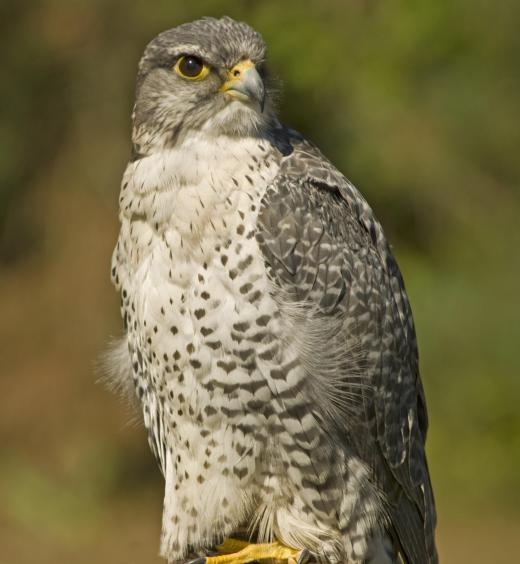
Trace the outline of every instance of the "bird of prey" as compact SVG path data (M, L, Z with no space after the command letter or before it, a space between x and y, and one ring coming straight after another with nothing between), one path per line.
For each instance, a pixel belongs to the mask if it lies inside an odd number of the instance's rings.
M414 323L401 275L380 225L363 196L311 143L277 119L263 38L248 25L225 18L205 18L164 31L148 44L139 64L132 130L133 153L123 177L119 202L121 228L112 263L112 280L121 294L125 336L114 357L139 398L150 445L166 481L160 554L169 561L214 564L261 562L378 563L401 562L417 564L437 562L434 535L436 516L424 448L427 428L425 399L419 373Z

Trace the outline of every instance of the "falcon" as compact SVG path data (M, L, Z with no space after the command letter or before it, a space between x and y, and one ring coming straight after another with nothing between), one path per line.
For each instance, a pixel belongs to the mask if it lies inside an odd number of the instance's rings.
M119 201L121 227L112 262L112 279L121 296L125 335L112 357L118 372L136 390L152 449L165 480L160 554L169 561L214 564L278 561L290 563L435 563L435 509L425 454L427 414L419 371L414 323L401 275L378 220L360 193L309 141L277 121L272 84L265 65L266 48L261 36L248 25L227 18L204 18L163 32L149 43L139 64L133 117L132 156L124 174Z

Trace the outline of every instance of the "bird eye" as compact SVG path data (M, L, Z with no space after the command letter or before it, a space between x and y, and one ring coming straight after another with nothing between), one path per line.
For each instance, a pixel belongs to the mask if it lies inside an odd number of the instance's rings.
M201 59L195 56L181 56L178 60L174 68L178 75L189 80L201 80L208 74L209 70L208 68Z

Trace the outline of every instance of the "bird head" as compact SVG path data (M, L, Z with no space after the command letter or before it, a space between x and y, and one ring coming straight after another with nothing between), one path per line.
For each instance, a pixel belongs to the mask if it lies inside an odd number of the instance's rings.
M265 57L266 47L261 35L246 24L226 17L220 19L205 18L173 28L160 34L149 43L140 61L137 81L136 98L133 116L135 151L142 152L146 147L175 145L182 136L194 130L202 130L217 135L222 134L236 136L261 134L268 128L274 117L272 101L266 82Z

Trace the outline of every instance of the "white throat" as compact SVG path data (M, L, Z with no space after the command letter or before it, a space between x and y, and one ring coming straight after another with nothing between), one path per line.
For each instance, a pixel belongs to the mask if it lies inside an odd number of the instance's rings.
M196 131L185 137L182 142L172 148L162 150L130 163L125 171L120 203L122 224L127 224L132 231L138 247L144 250L150 246L150 241L167 237L171 243L191 250L201 246L203 238L219 239L227 237L235 222L240 220L240 215L256 215L261 197L278 170L278 157L269 142L257 137L236 138L224 135L215 136L205 131Z

